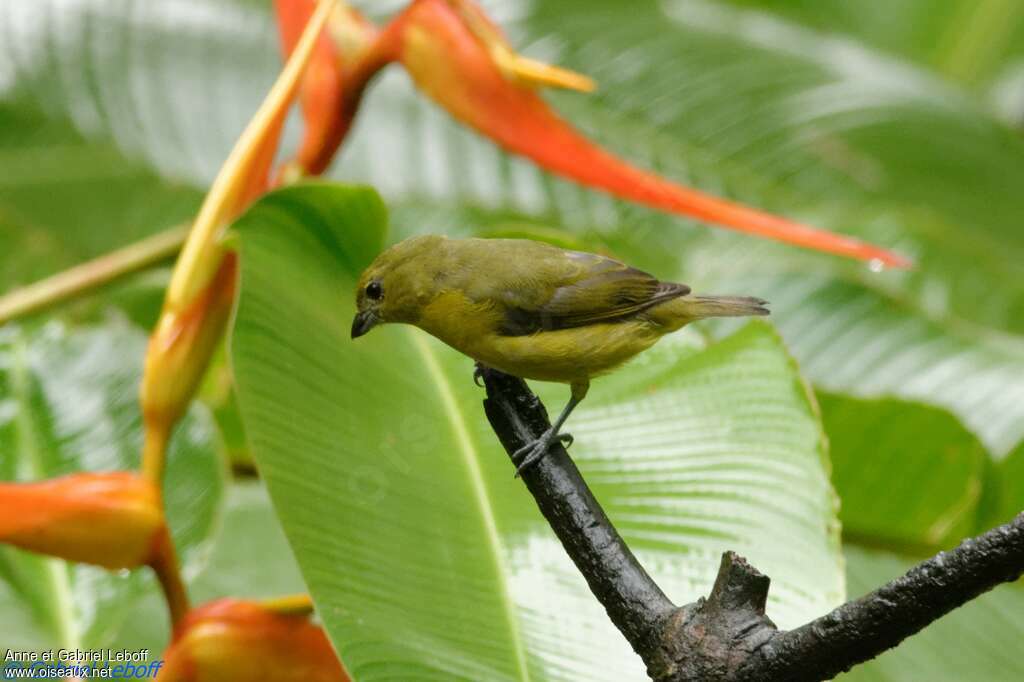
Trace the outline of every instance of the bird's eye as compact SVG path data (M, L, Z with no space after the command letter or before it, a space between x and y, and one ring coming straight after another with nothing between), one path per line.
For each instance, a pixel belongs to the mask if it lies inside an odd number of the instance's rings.
M366 287L365 292L367 297L376 300L381 298L383 294L381 284L377 281L371 281Z

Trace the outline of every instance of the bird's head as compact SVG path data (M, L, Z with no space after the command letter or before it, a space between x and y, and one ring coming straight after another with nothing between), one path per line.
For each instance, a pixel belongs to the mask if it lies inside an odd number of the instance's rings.
M424 306L436 295L438 276L444 269L445 237L434 235L423 235L404 240L382 252L360 276L356 291L356 314L353 321L351 335L353 339L363 335L379 324L391 322L416 323Z

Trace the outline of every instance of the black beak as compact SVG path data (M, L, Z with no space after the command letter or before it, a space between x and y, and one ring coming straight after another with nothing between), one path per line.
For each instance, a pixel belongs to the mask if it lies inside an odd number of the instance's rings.
M374 315L368 311L364 311L356 314L353 320L351 331L351 338L354 339L364 335L374 327L377 321Z

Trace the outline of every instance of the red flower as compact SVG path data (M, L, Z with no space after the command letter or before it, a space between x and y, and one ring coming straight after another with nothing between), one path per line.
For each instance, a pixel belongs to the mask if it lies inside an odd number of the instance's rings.
M279 608L271 602L260 602L226 598L210 602L191 611L177 627L171 645L164 654L164 665L157 678L159 682L346 682L350 679L338 659L322 628L310 621L306 610L293 611Z
M275 184L291 181L296 176L321 174L328 166L351 126L363 91L371 77L386 63L374 49L379 32L376 27L355 10L343 4L335 9L319 37L309 64L302 78L300 98L304 122L303 138L296 156L280 169ZM316 0L275 0L282 51L286 56L291 54L315 9Z
M379 48L404 65L419 88L455 116L509 151L528 157L546 169L587 186L601 189L615 196L669 212L686 215L748 233L823 251L904 267L910 263L902 257L859 240L806 226L680 185L633 166L595 145L556 114L537 93L538 85L588 90L594 85L586 77L517 56L496 27L472 0L416 0L387 27Z

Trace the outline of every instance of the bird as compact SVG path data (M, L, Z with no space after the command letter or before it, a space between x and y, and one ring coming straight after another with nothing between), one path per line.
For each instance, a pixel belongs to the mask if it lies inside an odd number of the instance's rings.
M428 234L407 238L381 252L359 277L356 289L356 311L350 331L353 340L384 323L401 323L416 326L484 366L525 379L569 384L570 399L548 431L512 454L518 475L541 459L555 441L572 444L572 435L560 432L567 419L587 394L592 378L608 373L687 323L704 318L769 315L766 300L745 296L697 296L684 284L664 281L608 256L560 248L548 243L526 239L458 238Z

